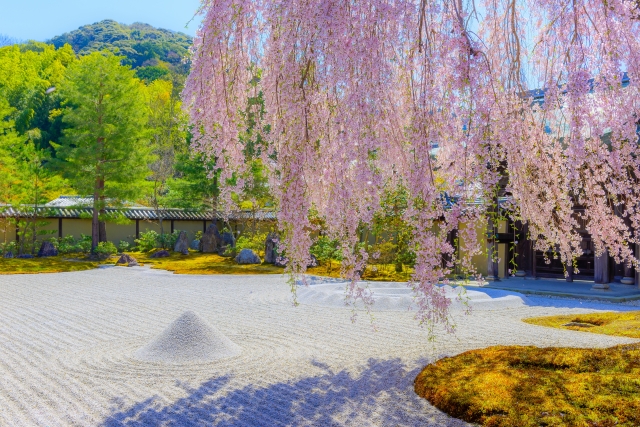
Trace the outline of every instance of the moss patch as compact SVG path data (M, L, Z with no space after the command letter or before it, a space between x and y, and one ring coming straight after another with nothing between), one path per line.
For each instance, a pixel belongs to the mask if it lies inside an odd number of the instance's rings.
M98 264L95 262L91 262L68 259L60 256L54 257L39 258L25 259L10 259L0 258L0 274L27 274L50 273L81 271L97 268Z
M640 311L633 311L629 312L613 312L595 313L575 315L565 315L538 317L523 319L526 323L542 326L610 335L621 336L633 338L640 338Z
M177 274L281 274L285 270L268 264L256 265L238 265L232 258L222 257L216 254L205 254L196 252L192 252L188 255L183 255L175 252L171 252L171 256L163 258L151 258L152 253L145 253L133 252L129 254L135 258L141 264L150 264L153 268L171 271Z
M152 253L129 252L141 265L150 264L152 268L168 270L178 274L235 274L239 275L254 274L284 274L284 268L274 266L270 264L252 265L238 265L231 257L222 257L216 254L206 254L194 251L187 255L171 252L171 256L164 258L151 258ZM396 273L390 268L385 270L376 270L368 267L364 275L364 280L381 281L408 281L410 272ZM313 275L338 278L340 274L340 263L333 262L331 266L323 265L307 269L307 273Z
M485 426L498 427L570 426L593 427L640 426L640 344L634 344L603 349L551 348L512 346L502 346L466 352L454 357L446 358L424 368L415 381L415 390L417 394L427 399L436 407L454 417Z

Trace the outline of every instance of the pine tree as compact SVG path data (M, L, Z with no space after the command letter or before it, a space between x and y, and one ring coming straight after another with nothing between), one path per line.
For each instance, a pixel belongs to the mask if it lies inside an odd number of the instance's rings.
M148 133L146 129L148 112L144 97L144 87L130 68L120 65L121 58L105 52L96 52L81 58L70 67L61 90L66 101L63 120L68 127L64 132L62 144L55 146L61 168L75 190L80 194L93 194L92 239L92 252L100 241L106 241L106 228L100 224L105 218L105 209L108 201L116 203L135 198L139 186L147 174L150 161L150 147Z

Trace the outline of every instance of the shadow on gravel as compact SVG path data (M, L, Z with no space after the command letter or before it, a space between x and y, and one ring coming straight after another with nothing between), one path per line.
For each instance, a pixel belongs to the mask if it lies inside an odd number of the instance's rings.
M640 310L640 306L628 305L605 301L582 300L566 298L553 298L538 296L528 295L525 305L535 307L573 308L624 312L629 311L636 311Z
M358 425L365 419L375 425L405 426L420 425L468 425L443 415L413 393L413 381L421 369L406 371L404 365L397 359L382 361L372 359L360 375L355 376L345 371L333 372L326 366L316 363L325 373L320 375L289 382L273 384L265 388L250 386L239 389L226 389L232 379L228 376L211 379L195 389L187 389L188 396L168 405L159 398L152 398L139 403L128 409L116 411L105 420L103 427L182 426L282 426L310 425L319 426ZM355 420L357 413L360 423ZM341 421L335 419L339 414Z

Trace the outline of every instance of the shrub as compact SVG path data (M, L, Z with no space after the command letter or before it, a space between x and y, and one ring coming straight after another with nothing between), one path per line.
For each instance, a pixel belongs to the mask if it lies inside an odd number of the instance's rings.
M379 243L372 246L371 251L371 262L377 264L390 264L394 262L396 258L397 250L397 245L392 242L388 241L387 242ZM378 256L374 259L373 255Z
M179 230L175 230L170 234L158 235L158 242L159 246L163 248L172 250L175 246L175 244L179 236L180 232Z
M11 252L15 254L17 250L17 245L15 241L11 241L11 242L0 243L0 255L4 256L6 253Z
M49 239L54 246L58 250L59 254L67 254L71 253L78 252L77 248L77 244L75 238L70 235L60 238L54 238Z
M123 241L121 240L118 245L118 251L122 253L122 252L126 252L130 247L130 243L126 241Z
M241 236L236 240L235 251L239 252L243 249L251 249L259 255L264 257L265 242L267 237L267 233L257 233L252 236Z
M112 255L117 253L117 249L115 245L111 242L107 241L108 242L100 242L96 248L95 249L95 253L101 256L108 257L106 256Z
M81 234L81 238L79 240L75 239L72 235L65 236L61 238L56 238L54 237L50 239L51 242L56 248L60 254L87 253L91 252L91 236Z
M397 253L396 263L400 263L411 267L414 267L416 260L416 256L415 252L407 248L406 248L399 250L398 255Z
M88 253L91 252L92 242L92 236L88 235L81 234L80 240L77 243L78 250L76 252Z
M148 231L140 234L139 238L134 240L138 249L143 252L148 252L158 247L159 239L159 234L153 230Z
M317 240L313 244L310 249L310 253L321 263L324 263L332 260L341 261L342 259L342 252L339 247L337 240L331 240L326 236L319 236Z

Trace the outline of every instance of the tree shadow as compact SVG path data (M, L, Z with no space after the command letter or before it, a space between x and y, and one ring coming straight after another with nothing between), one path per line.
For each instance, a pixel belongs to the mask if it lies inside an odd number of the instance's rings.
M364 419L367 425L403 426L416 425L467 426L464 422L448 417L414 394L412 382L422 368L407 370L398 358L384 361L371 359L361 373L355 375L345 370L334 372L326 365L314 363L323 373L293 381L277 383L264 387L247 386L239 389L231 389L231 376L218 377L205 382L195 389L187 389L188 396L167 405L158 397L150 398L127 409L113 412L103 423L103 427L182 426L292 426L303 425L324 426L361 425Z

